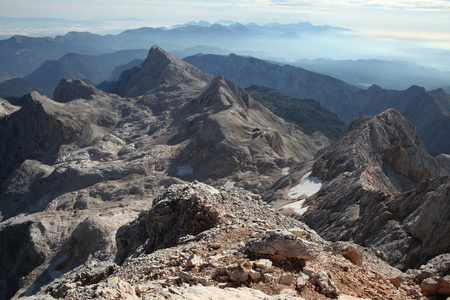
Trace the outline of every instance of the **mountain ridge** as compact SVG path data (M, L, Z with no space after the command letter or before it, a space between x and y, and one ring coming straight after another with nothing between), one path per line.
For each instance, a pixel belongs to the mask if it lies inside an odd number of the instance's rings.
M445 209L428 222L438 224L440 229L430 233L429 223L422 222L411 231L410 215L415 214L429 215L428 210L433 210L433 206L419 200L435 201L436 205L445 205L450 185L450 176L427 152L422 142L415 132L413 125L392 108L371 117L361 117L351 122L344 133L328 147L320 151L317 155L312 173L327 183L319 193L304 202L309 208L302 218L308 224L319 232L324 238L334 240L352 240L359 244L379 249L390 263L402 269L413 268L434 256L445 253L450 244L450 240L444 237L448 225L444 220L449 218ZM415 232L425 231L434 236L430 240L442 242L446 246L436 247ZM435 185L439 181L440 193L428 194L427 187ZM421 195L413 203L408 203L406 199L413 198L414 193Z
M394 108L407 117L417 128L419 134L424 141L429 152L435 155L450 152L450 137L447 129L450 122L450 118L445 111L442 111L439 100L447 106L448 100L443 89L438 92L428 92L417 86L412 86L404 91L386 90L374 85L367 90L361 90L331 77L315 73L296 67L275 65L255 58L240 57L232 54L228 56L210 55L198 55L185 58L185 60L195 65L204 71L214 75L223 74L232 80L245 87L254 84L258 84L279 90L283 94L298 98L310 98L321 102L326 108L335 113L345 121L349 122L355 118L364 115L372 115L389 108Z

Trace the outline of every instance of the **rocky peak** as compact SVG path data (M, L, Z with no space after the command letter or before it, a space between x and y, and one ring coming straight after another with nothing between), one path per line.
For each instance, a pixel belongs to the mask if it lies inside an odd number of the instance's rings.
M0 98L0 118L2 118L2 117L10 114L19 109L19 107L13 105L9 103L10 102L2 98Z
M74 80L67 78L62 78L59 83L54 92L53 97L54 100L61 103L66 103L79 98L88 100L92 100L94 95L105 94L99 90L92 86L88 85L82 81L78 79Z
M373 91L371 92L375 91L379 91L383 89L379 86L380 85L374 84L370 86L368 90L369 91Z
M229 107L234 105L242 109L249 109L254 107L256 102L252 99L250 95L241 87L235 84L222 75L215 77L214 79L206 91L197 99L193 102L193 106L200 106L205 109L214 107L219 110L224 108Z
M9 116L8 122L0 123L0 139L9 141L0 145L0 165L2 165L0 172L0 178L5 177L16 167L22 163L25 159L35 159L44 162L52 161L61 144L70 142L79 138L84 134L89 135L89 127L85 125L85 121L76 119L64 106L64 104L56 102L36 92L32 92L27 98L21 108L17 111Z
M372 117L360 117L349 124L346 130L337 141L322 151L315 165L315 173L324 180L331 180L344 172L351 172L372 166L379 166L399 191L405 191L413 188L420 182L429 178L438 176L440 172L438 164L427 152L422 142L416 133L413 125L409 122L394 109L388 109Z
M438 177L446 173L445 169L440 167L435 159L427 153L422 142L416 134L413 125L392 108L370 117L360 117L349 124L345 132L331 145L320 152L314 165L314 171L317 176L327 182L319 192L304 202L310 209L301 217L324 238L334 240L351 240L362 245L375 248L383 259L400 268L416 267L430 258L446 252L429 241L438 241L444 245L448 245L449 241L441 235L448 233L447 223L440 220L448 220L448 210L437 208L448 206L448 188L449 176Z
M412 85L412 86L405 90L408 93L419 93L423 94L427 92L426 91L425 88L415 85Z
M150 91L163 90L168 91L180 89L182 87L189 87L192 89L199 89L204 88L211 82L211 76L207 75L188 63L177 58L166 52L155 44L150 50L147 58L140 68L129 77L121 95L129 97L134 97L142 95Z

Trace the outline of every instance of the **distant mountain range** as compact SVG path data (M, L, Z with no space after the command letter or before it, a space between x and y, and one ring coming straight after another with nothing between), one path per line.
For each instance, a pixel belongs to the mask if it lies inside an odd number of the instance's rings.
M415 125L429 152L433 154L450 153L450 133L444 129L450 127L449 102L450 97L442 88L428 92L424 89L414 86L403 91L387 90L375 85L365 91L335 78L306 70L298 67L268 62L257 58L240 56L233 54L227 56L207 54L207 55L198 54L184 59L206 73L210 73L215 76L223 75L240 85L244 87L259 85L278 90L281 94L299 99L313 99L318 101L326 108L348 123L360 115L372 115L384 109L391 108L397 109ZM52 98L54 89L61 78L82 79L93 84L103 81L98 87L106 91L121 94L122 84L126 84L129 76L133 76L133 67L139 67L143 62L140 58L145 57L147 50L125 50L117 52L99 55L85 55L70 53L57 60L47 61L34 72L28 75L24 79L14 79L0 84L0 96L6 98L19 97L36 89ZM329 137L335 137L342 129L328 131L321 129ZM17 99L10 103L20 105L23 100ZM76 35L70 35L75 39Z
M67 54L57 60L48 60L35 71L23 78L28 82L40 88L47 96L52 97L54 89L58 84L61 78L66 77L73 79L89 79L92 83L97 84L103 81L112 79L113 73L117 66L121 70L120 66L123 65L127 68L131 66L129 61L147 56L148 50L140 49L142 50L124 50L112 53L97 55L84 55L72 53Z
M345 28L328 26L315 26L308 22L301 22L293 24L284 24L272 23L263 25L238 23L231 21L222 21L214 24L203 22L192 22L167 28L144 27L124 31L118 34L103 35L86 32L72 32L52 38L48 37L35 38L16 35L0 42L0 83L14 77L22 77L35 71L47 60L56 60L69 53L88 55L97 55L132 49L147 49L154 44L160 45L179 58L194 55L198 53L228 55L232 53L244 56L251 56L283 64L288 63L310 70L338 78L350 84L365 88L374 83L388 89L404 89L412 85L418 85L430 89L450 87L450 77L448 73L401 61L402 56L393 57L375 55L368 49L361 49L354 31ZM445 66L449 53L442 50L427 53L421 50L419 54L435 62L441 58L439 66ZM345 53L349 49L353 49L350 58L368 58L363 60L344 60L336 53ZM49 20L49 26L59 21L64 23L69 20ZM28 19L23 22L34 22ZM412 49L409 53L416 53Z
M373 84L376 84L386 89L393 89L397 90L406 89L413 84L422 86L428 90L440 88L443 88L450 92L449 86L450 80L450 72L443 72L436 69L420 66L409 62L401 61L394 61L374 59L368 60L342 60L320 59L307 59L294 62L292 64L312 71L338 78L348 83L365 89Z
M307 22L286 25L278 24L259 25L253 24L244 25L237 22L226 26L218 24L208 26L190 25L180 26L172 29L147 27L125 31L116 35L100 35L87 32L70 32L62 36L37 38L16 35L8 39L0 41L0 80L31 73L47 60L55 60L68 53L95 55L129 49L148 49L154 44L159 44L170 50L180 50L201 45L209 47L223 48L225 46L238 50L250 49L253 42L269 39L271 41L290 40L294 37L299 37L309 35L338 34L348 32L348 29L328 26L315 26ZM266 56L270 56L270 49L266 49Z

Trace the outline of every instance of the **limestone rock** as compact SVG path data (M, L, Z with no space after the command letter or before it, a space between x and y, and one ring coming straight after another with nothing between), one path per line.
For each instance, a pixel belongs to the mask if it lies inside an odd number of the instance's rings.
M135 300L139 299L136 294L134 288L128 283L113 277L105 281L99 283L95 285L94 289L86 289L87 295L85 294L83 295L94 298L98 298L110 300L120 299L127 300ZM79 291L78 289L74 289L68 291L65 297L70 299L71 298L78 298Z
M20 109L20 107L10 104L6 99L0 98L0 119L5 116L10 114Z
M219 197L219 191L211 187L207 187L200 183L187 186L183 185L172 185L165 194L154 200L152 208L144 218L149 240L146 245L147 252L150 252L160 247L168 247L176 244L179 239L187 235L196 235L205 230L213 227L221 222L220 212L215 207L208 203L211 198Z
M440 277L435 277L424 279L420 285L420 286L423 293L428 296L438 296L449 297L450 295L450 276L448 276L444 278Z
M270 231L262 237L258 239L248 241L247 245L248 251L258 256L266 256L276 260L280 260L293 259L307 261L315 258L316 256L315 252L310 245L303 240L285 230L279 230L277 231Z
M28 97L21 109L10 115L8 122L3 122L0 126L0 139L10 141L7 143L3 143L0 147L0 163L2 166L0 173L1 178L8 176L17 166L27 159L32 159L37 160L43 163L50 163L60 147L63 143L69 143L79 139L88 138L90 134L88 126L84 120L77 120L72 113L52 100L33 91ZM21 152L16 150L21 148Z
M427 264L420 267L420 270L425 269L430 269L435 270L441 274L446 275L450 273L450 253L446 253L437 256L427 262Z
M304 287L310 279L310 277L302 272L299 272L299 275L296 281L296 285L298 289L300 289Z
M412 124L410 123L395 110L389 109L371 117L361 117L351 122L341 137L326 151L322 152L314 167L314 173L322 179L328 181L345 172L351 172L370 167L380 167L394 187L385 192L394 193L406 191L416 187L418 183L430 178L434 178L440 175L440 169L437 163L427 152L422 142L416 133Z
M324 271L320 270L312 273L310 275L312 283L317 285L319 288L321 293L332 297L336 297L339 295L339 291Z
M335 250L336 251L341 254L355 264L360 266L362 263L362 261L364 253L362 247L348 242L336 242L332 245Z
M246 271L240 268L235 270L230 274L230 280L237 283L242 283L246 282L249 278L249 272L251 271Z
M193 66L183 61L176 58L156 45L150 49L148 56L142 66L131 75L123 85L123 90L117 92L123 96L130 97L134 97L142 95L150 91L159 90L171 90L185 88L198 89L203 88L212 80L210 75L205 74Z
M294 281L294 275L291 273L285 273L280 276L279 283L285 285L291 285Z
M259 268L263 274L266 273L273 272L272 263L272 261L268 259L259 259L254 262L254 264L255 268Z
M320 151L314 166L314 173L327 184L315 195L306 200L303 205L310 209L301 217L325 238L335 241L352 240L359 244L379 249L382 257L395 266L406 269L416 267L430 258L445 252L448 244L446 235L448 222L442 221L448 219L448 186L449 176L437 177L443 172L434 158L427 154L423 144L415 133L414 127L395 110L390 109L371 117L362 117L352 122L341 137L330 146ZM438 230L431 229L430 223L438 224ZM435 205L439 207L437 215L433 215ZM444 243L434 244L431 241L442 241Z
M189 259L187 263L187 267L193 268L194 267L200 267L203 263L203 262L202 258L197 255L192 255Z
M55 90L53 95L53 99L57 102L64 103L69 102L75 99L80 99L92 100L94 95L105 95L102 91L98 90L92 86L88 85L82 81L77 79L75 80L71 80L68 78L62 78L59 83Z
M104 261L110 260L116 252L115 244L110 237L111 233L118 229L118 224L107 218L99 216L91 216L88 217L78 225L72 233L66 244L62 249L66 254L66 259L61 263L61 267L74 267L87 260L88 257L92 257Z

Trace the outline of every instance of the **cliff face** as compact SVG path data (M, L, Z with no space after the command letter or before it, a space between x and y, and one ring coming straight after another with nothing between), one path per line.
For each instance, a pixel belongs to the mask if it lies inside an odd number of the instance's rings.
M450 179L447 172L441 168L435 159L428 155L421 141L415 133L412 125L396 111L391 109L380 113L372 117L361 117L350 123L343 135L328 147L320 151L313 168L313 174L327 182L320 192L307 200L305 205L311 205L309 210L304 216L304 220L325 238L333 240L351 240L364 246L376 248L389 262L401 268L412 268L434 256L445 252L449 245L449 240L443 234L448 226L440 221L449 217L447 209L440 210L431 217L431 212L441 205L448 207L448 184ZM443 248L430 244L429 239L442 241ZM439 230L432 230L428 222L435 223ZM430 187L440 186L438 191ZM426 239L423 232L427 232Z

